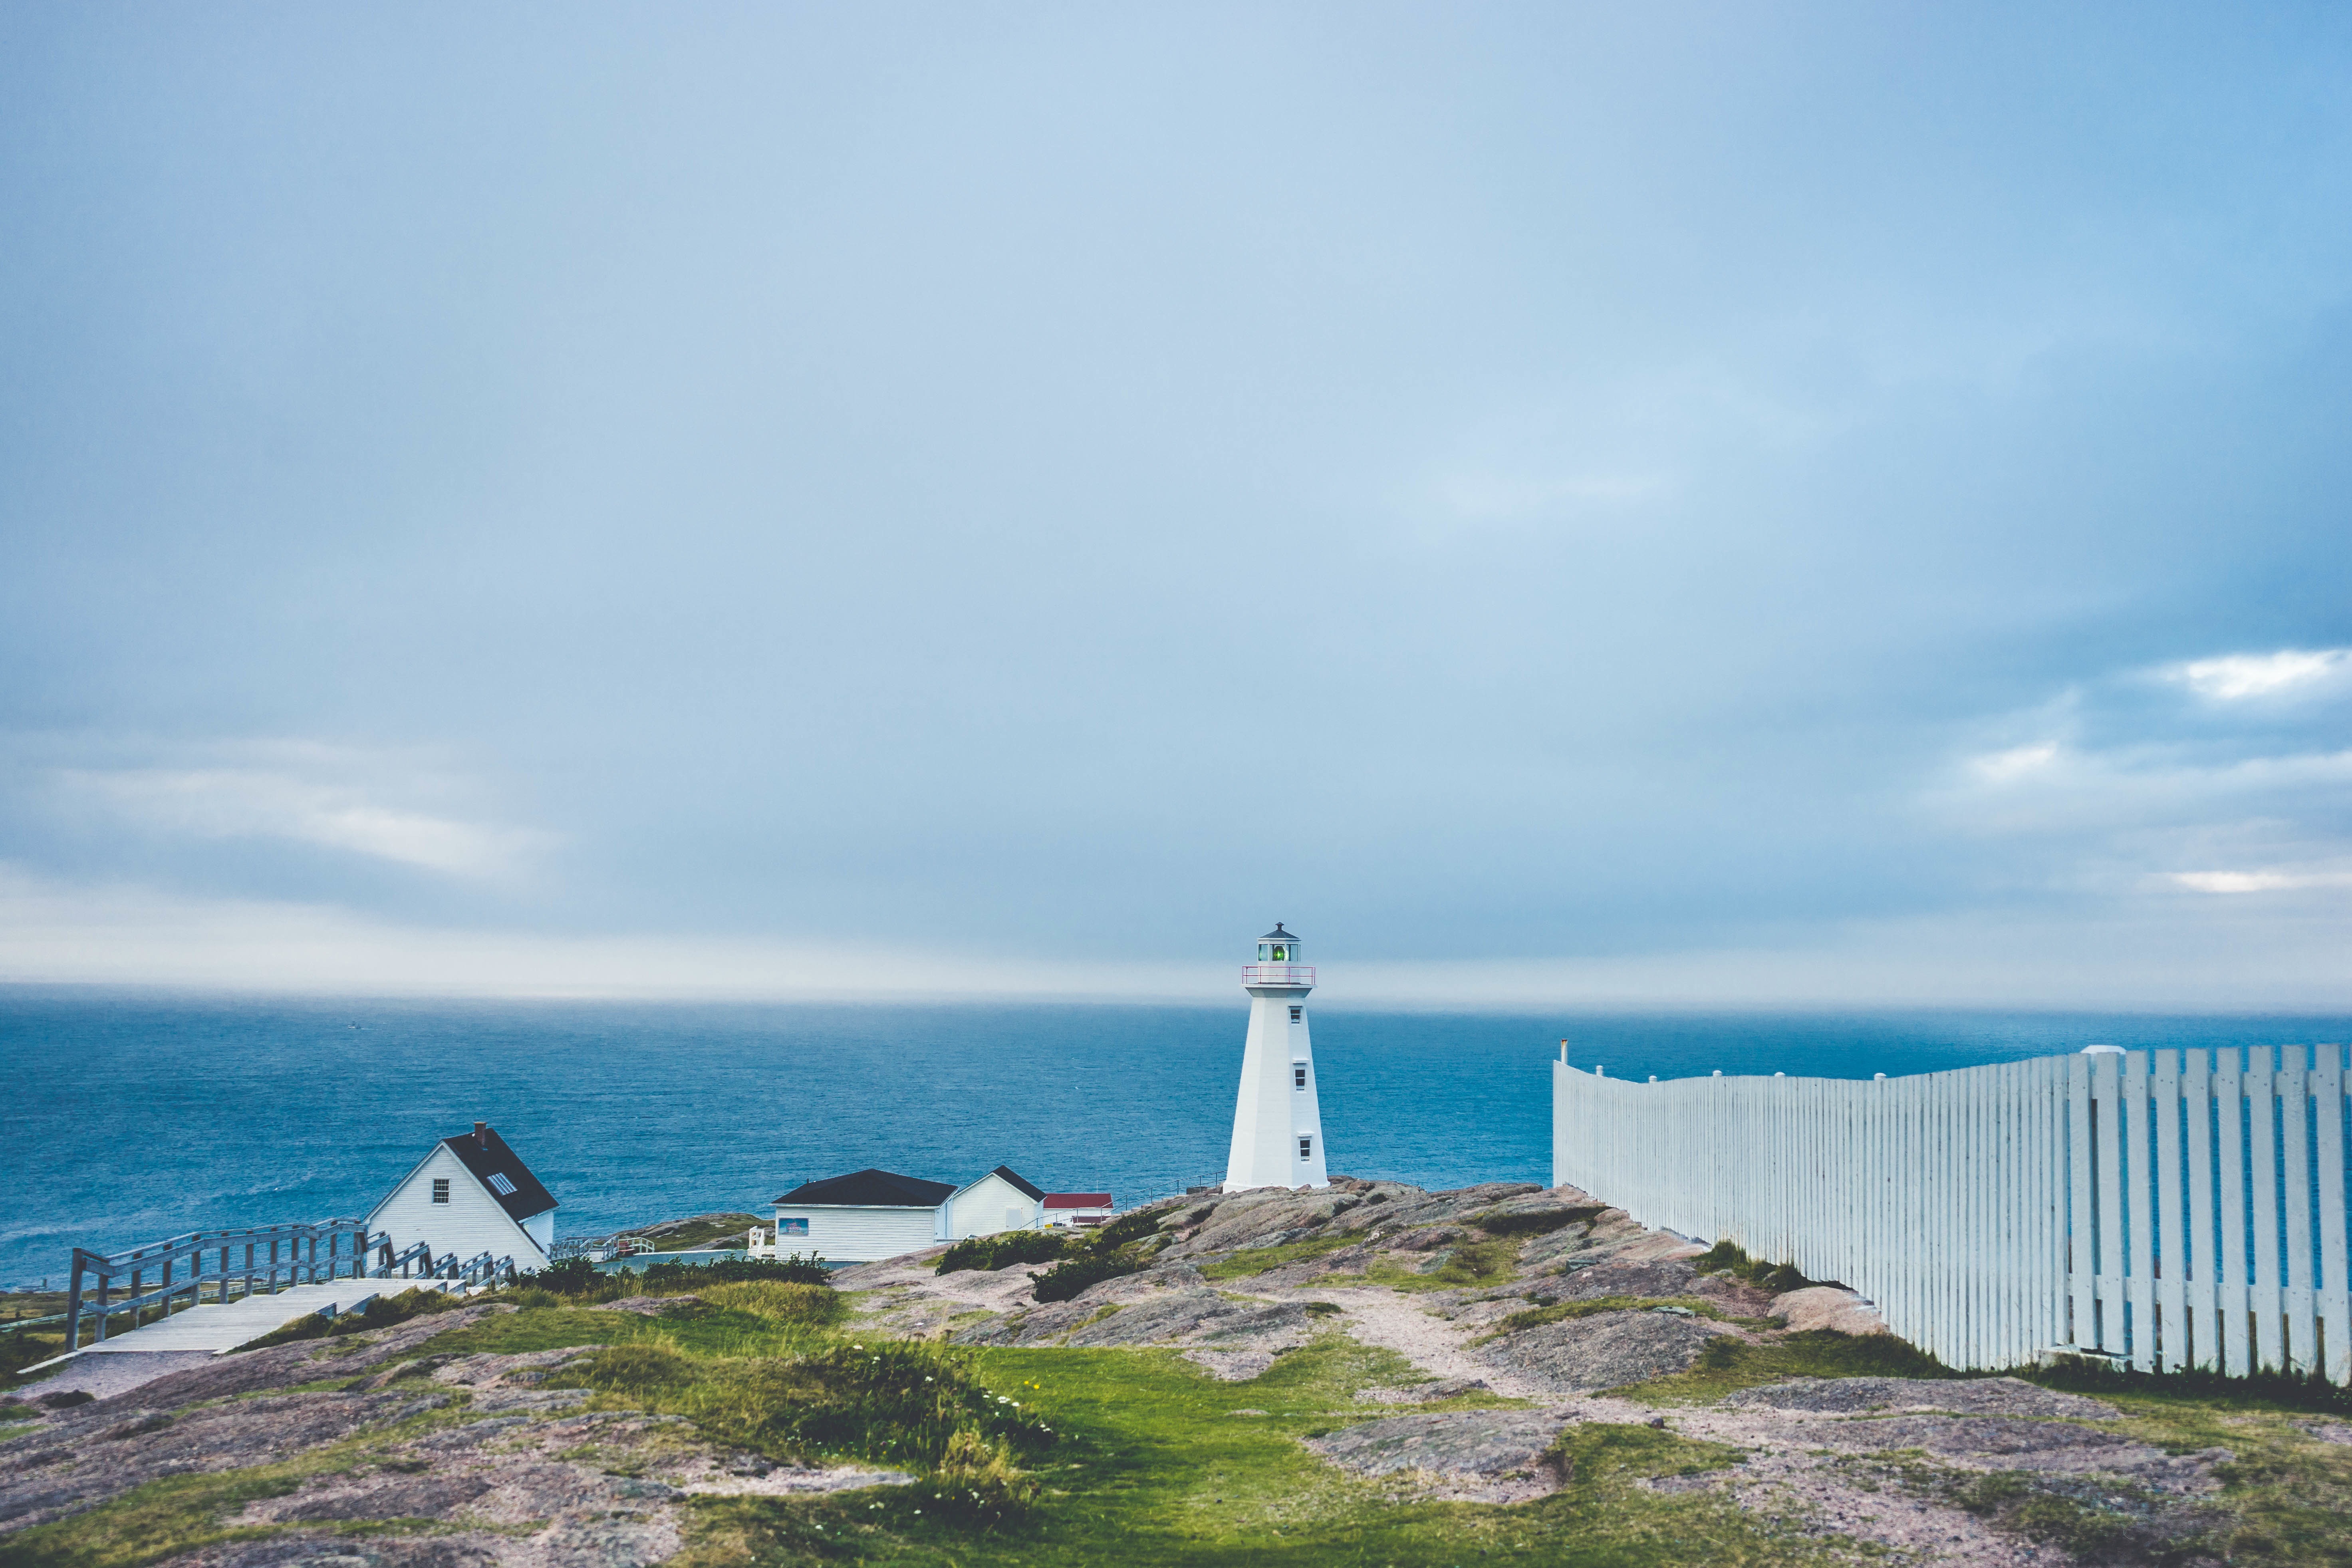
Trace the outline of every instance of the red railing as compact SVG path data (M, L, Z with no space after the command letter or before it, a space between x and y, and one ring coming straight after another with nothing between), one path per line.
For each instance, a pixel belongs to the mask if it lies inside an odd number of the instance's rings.
M1284 986L1312 987L1316 983L1316 970L1311 966L1283 964L1247 964L1242 969L1244 986Z

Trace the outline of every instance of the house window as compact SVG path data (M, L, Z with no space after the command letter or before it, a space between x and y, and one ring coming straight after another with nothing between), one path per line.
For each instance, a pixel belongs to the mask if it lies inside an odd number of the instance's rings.
M777 1227L779 1236L796 1236L804 1237L810 1234L809 1228L810 1221L805 1217L779 1218Z
M1307 1086L1307 1066L1302 1063L1294 1063L1294 1089L1303 1090Z
M502 1196L514 1195L517 1191L516 1186L508 1176L501 1173L494 1173L488 1177L488 1182L494 1192Z
M432 1203L445 1205L450 1203L450 1180L446 1178L436 1178L432 1184Z
M1301 1136L1298 1141L1299 1160L1306 1161L1311 1159L1312 1136Z
M1291 1005L1289 1009L1289 1018L1292 1023L1297 1023L1302 1021L1303 1014L1303 1005Z

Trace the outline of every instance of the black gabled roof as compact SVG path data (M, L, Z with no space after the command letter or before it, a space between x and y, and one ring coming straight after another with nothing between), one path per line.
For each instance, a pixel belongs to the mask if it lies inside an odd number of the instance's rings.
M1044 1192L1006 1166L1001 1164L988 1173L1002 1179L1033 1200L1042 1201L1045 1195Z
M853 1206L935 1207L958 1189L950 1184L932 1182L871 1168L843 1175L807 1183L772 1200L775 1205L848 1205Z
M558 1206L557 1201L493 1129L478 1122L478 1131L448 1138L441 1141L497 1200L513 1220L520 1222ZM489 1178L494 1174L503 1174L515 1188L512 1194L500 1194Z
M1261 937L1259 941L1295 942L1299 939L1285 931L1283 923L1278 921L1275 930Z

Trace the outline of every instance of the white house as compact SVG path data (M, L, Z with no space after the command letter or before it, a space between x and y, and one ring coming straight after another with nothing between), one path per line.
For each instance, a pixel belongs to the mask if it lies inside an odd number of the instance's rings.
M953 1192L941 1206L939 1239L954 1240L1018 1229L1037 1228L1045 1223L1045 1194L1006 1166L1000 1165L985 1175Z
M1047 1194L1003 1165L962 1187L871 1169L803 1184L772 1201L773 1227L753 1230L747 1250L753 1258L814 1254L828 1262L856 1263L891 1258L948 1241L1043 1226Z
M402 1251L419 1241L427 1242L437 1260L454 1253L462 1263L487 1252L494 1258L511 1258L518 1270L545 1268L552 1243L556 1200L488 1123L477 1121L472 1132L441 1140L367 1216L369 1235L383 1234Z
M958 1189L950 1184L931 1182L870 1168L845 1175L809 1183L779 1196L770 1208L775 1224L765 1247L756 1236L750 1250L754 1255L815 1254L829 1262L867 1262L931 1247L941 1238L942 1208Z

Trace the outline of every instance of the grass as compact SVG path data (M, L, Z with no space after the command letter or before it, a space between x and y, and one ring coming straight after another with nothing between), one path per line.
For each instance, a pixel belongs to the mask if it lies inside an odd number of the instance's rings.
M740 1236L751 1226L767 1223L761 1216L747 1213L730 1213L667 1222L652 1227L629 1233L656 1243L661 1252L673 1252L700 1247L721 1238Z
M414 1287L395 1294L378 1295L357 1312L343 1311L331 1317L313 1312L292 1319L275 1330L235 1348L238 1351L248 1351L290 1342L350 1335L394 1326L417 1317L453 1310L465 1305L465 1298L453 1292L427 1291Z
M1748 1343L1727 1335L1706 1344L1697 1363L1683 1373L1611 1391L1613 1394L1656 1405L1708 1402L1739 1389L1801 1377L1883 1376L1917 1378L1952 1378L1959 1375L1927 1353L1887 1334L1851 1335L1822 1329L1794 1333L1763 1343Z
M934 1272L939 1275L967 1270L997 1271L1014 1265L1052 1261L1065 1257L1068 1239L1061 1233L1049 1230L1018 1230L967 1238L950 1247L938 1261Z
M1318 1258L1360 1240L1360 1237L1344 1233L1323 1233L1300 1241L1272 1247L1237 1249L1201 1268L1203 1277L1215 1281L1252 1277L1288 1264Z
M1520 1507L1419 1501L1326 1466L1297 1443L1307 1430L1378 1417L1352 1401L1357 1389L1407 1381L1418 1374L1400 1358L1333 1334L1281 1359L1266 1375L1246 1384L1216 1383L1171 1352L991 1350L975 1363L983 1384L1022 1394L1062 1438L1036 1472L1045 1494L1029 1520L973 1533L936 1517L937 1502L919 1489L812 1504L737 1499L697 1509L698 1531L682 1568L852 1562L920 1565L1013 1562L1050 1568L1083 1564L1320 1564L1469 1563L1486 1554L1577 1565L1672 1563L1797 1564L1831 1560L1815 1543L1778 1533L1711 1498L1654 1494L1641 1481L1728 1463L1732 1451L1642 1427L1590 1428L1579 1438L1565 1491Z
M1470 1342L1475 1346L1510 1334L1546 1324L1609 1312L1678 1307L1694 1315L1717 1321L1751 1324L1755 1321L1731 1318L1709 1302L1693 1297L1662 1298L1615 1296L1578 1301L1559 1302L1514 1313L1502 1321L1488 1333Z
M1522 1239L1507 1236L1456 1245L1440 1267L1424 1274L1387 1264L1377 1265L1367 1270L1367 1280L1405 1292L1493 1286L1512 1279Z

